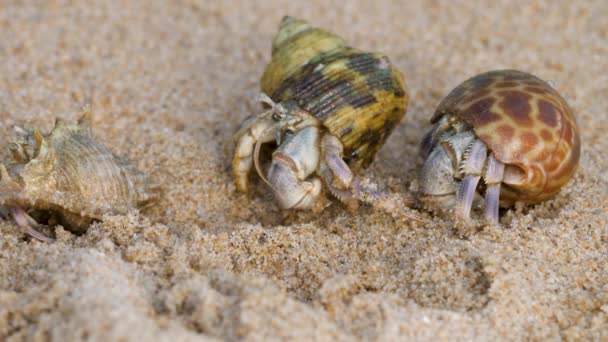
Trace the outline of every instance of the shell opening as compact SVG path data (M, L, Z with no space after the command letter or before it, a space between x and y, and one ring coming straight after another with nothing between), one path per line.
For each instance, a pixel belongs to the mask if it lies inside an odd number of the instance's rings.
M253 157L254 166L260 178L274 191L276 190L264 175L260 163L260 152L263 141L267 141L267 137L271 135L275 136L275 141L280 142L283 135L282 129L287 129L287 133L294 131L294 121L288 117L288 110L282 105L276 102L266 94L262 92L258 97L258 101L270 107L269 109L259 115L249 123L240 129L233 137L233 141L237 141L241 137L254 125L259 121L266 119L270 116L274 122L261 133L257 139L254 146ZM295 122L300 122L305 119L300 115L294 115Z

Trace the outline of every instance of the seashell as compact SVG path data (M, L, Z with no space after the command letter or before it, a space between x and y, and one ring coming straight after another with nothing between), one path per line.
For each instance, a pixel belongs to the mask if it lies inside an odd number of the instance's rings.
M421 153L425 158L422 174L422 185L423 199L432 205L448 209L454 207L459 216L468 219L476 190L485 195L486 216L490 222L498 223L498 206L509 207L516 202L537 203L551 198L572 178L578 166L581 146L578 127L573 112L561 95L546 82L531 74L515 70L498 70L480 74L460 84L440 103L431 121L434 125L423 140ZM477 184L483 176L484 182Z
M12 158L6 166L0 165L1 178L0 183L0 205L10 208L17 223L26 229L29 234L41 240L53 241L34 229L39 225L33 217L46 217L49 223L55 222L76 233L83 233L92 222L101 220L104 214L124 214L131 208L141 208L151 203L156 197L155 191L144 174L139 171L127 160L113 154L105 147L96 141L91 130L91 112L87 110L77 123L71 123L58 119L52 131L47 135L42 135L38 129L28 130L17 127L15 140L10 147Z
M376 153L396 126L405 116L409 98L401 72L391 63L388 57L380 53L365 52L347 46L343 39L333 33L313 27L306 21L285 17L282 22L278 34L273 43L271 61L265 70L261 80L261 90L276 103L294 102L299 108L321 121L322 125L343 144L345 160L352 166L356 164L365 168L372 162Z
M347 203L358 201L377 203L383 195L363 183L350 169L366 168L372 162L376 153L405 114L408 102L408 95L402 75L384 54L367 52L348 46L343 39L335 34L312 26L306 21L286 16L282 21L272 45L272 57L261 78L262 101L270 109L259 115L251 116L244 120L235 136L237 142L233 163L233 170L238 191L248 191L248 173L254 165L258 173L271 187L281 207L306 209L314 207L322 189L327 188L333 195ZM260 145L265 143L276 143L271 165L265 178L258 161Z

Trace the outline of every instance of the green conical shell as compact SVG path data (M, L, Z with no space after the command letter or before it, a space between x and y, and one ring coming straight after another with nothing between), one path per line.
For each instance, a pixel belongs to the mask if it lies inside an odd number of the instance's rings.
M262 91L267 94L276 102L295 101L299 107L322 121L328 130L340 140L344 147L346 160L367 167L388 136L405 115L408 101L408 96L402 75L383 54L365 52L347 46L343 39L332 33L311 26L308 22L290 17L285 17L274 40L272 58L264 73L261 81Z

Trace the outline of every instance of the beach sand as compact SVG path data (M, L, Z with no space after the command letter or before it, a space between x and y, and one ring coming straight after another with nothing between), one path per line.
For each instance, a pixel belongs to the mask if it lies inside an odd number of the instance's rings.
M607 1L505 1L477 6L475 1L442 2L436 1L317 2L267 1L218 2L202 1L52 1L0 1L0 147L9 145L15 124L51 130L56 116L75 121L85 104L92 104L94 134L115 153L128 157L162 186L162 198L148 210L106 217L79 237L59 227L53 229L59 241L49 244L28 239L12 221L0 220L0 340L173 340L412 340L608 340L608 10ZM236 193L230 169L231 155L225 148L243 118L262 109L256 101L260 76L270 57L270 43L284 14L299 16L343 36L352 46L385 53L404 74L411 98L407 116L362 175L386 189L414 198L420 164L418 144L440 99L461 81L485 70L511 68L527 71L552 82L576 112L583 144L580 168L571 182L552 200L533 206L519 205L502 213L500 226L455 223L450 217L416 211L433 221L429 224L415 223L364 206L353 212L333 199L321 214L279 211L267 186L253 175L250 194Z

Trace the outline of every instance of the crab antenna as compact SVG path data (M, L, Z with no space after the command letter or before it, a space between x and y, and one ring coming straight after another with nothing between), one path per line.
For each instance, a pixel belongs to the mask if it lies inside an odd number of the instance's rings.
M258 97L258 101L268 105L271 107L269 111L266 112L262 115L265 115L277 113L284 115L286 114L284 108L281 104L276 102L266 94L262 92Z
M258 101L269 105L270 107L274 109L277 105L268 95L263 92L258 95Z
M262 172L259 160L260 149L262 144L263 139L259 138L261 139L257 140L254 149L254 153L253 158L254 164L256 171L262 180L269 186L270 186L272 190L276 192L277 191L274 187L267 179ZM277 128L273 125L262 132L261 137L265 137L268 133L269 132Z
M261 102L270 106L271 108L263 112L255 117L258 119L267 117L275 113L279 112L283 113L284 109L272 100L269 96L264 93L260 93L257 100ZM237 141L257 120L251 120L251 122L246 125L238 130L232 137L233 143Z
M273 114L275 111L276 105L273 100L264 93L260 93L257 100L263 103L268 104L271 108L257 115L257 118L263 118ZM233 141L237 140L254 124L256 120L251 120L251 122L244 126L239 129L233 136Z

